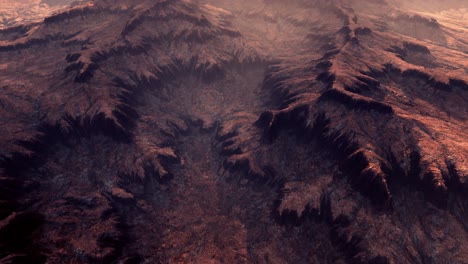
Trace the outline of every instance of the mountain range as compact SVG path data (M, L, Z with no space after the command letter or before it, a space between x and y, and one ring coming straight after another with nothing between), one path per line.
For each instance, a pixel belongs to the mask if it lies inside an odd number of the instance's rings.
M468 263L468 5L466 1L340 0L96 0L70 4L71 1L28 2L15 13L1 12L4 28L0 30L0 244L0 263L366 263L370 264L411 263ZM0 10L11 7L11 2L2 5Z

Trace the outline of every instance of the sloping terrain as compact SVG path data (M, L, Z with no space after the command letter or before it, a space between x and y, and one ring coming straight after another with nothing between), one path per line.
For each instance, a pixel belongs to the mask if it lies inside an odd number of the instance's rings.
M79 0L75 1L71 0L0 0L0 29L8 27L16 26L27 23L39 22L48 16L49 16L55 12L59 12L71 6L76 6L90 1L86 0Z
M0 31L0 263L425 263L468 263L468 36L468 5L453 0L447 10L437 5L421 9L414 8L415 1L401 5L398 1L370 0L236 0L97 0L48 16L43 22L10 27Z

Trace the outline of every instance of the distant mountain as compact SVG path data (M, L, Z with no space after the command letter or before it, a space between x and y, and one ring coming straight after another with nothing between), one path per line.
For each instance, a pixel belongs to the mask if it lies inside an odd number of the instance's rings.
M70 7L70 5L76 5L86 1L62 0L24 0L20 1L16 0L0 0L0 28L4 28L18 25L28 23L38 22L57 11L62 10L65 8Z
M399 3L394 0L97 0L57 12L33 23L18 24L0 31L0 263L307 263L423 264L468 263L468 12L465 1L451 1L448 10L424 1ZM51 2L37 6L50 10L63 4Z
M387 0L391 3L393 3L400 7L415 10L419 10L440 11L452 9L463 9L468 7L468 4L466 0Z

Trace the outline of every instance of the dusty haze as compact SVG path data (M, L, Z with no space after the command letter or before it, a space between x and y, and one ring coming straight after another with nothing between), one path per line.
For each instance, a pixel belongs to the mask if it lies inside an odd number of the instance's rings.
M468 7L466 1L298 0L97 0L88 2L1 2L0 62L0 264L15 263L134 263L385 264L468 264Z

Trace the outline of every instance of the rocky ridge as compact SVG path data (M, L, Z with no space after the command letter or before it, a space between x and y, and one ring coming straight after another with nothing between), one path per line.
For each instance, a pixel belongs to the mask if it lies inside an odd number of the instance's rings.
M467 206L468 146L466 142L468 87L467 25L447 15L450 10L439 13L407 11L385 1L323 1L319 0L269 1L97 0L48 17L42 22L0 30L0 117L1 193L0 200L0 263L254 263L468 263Z

